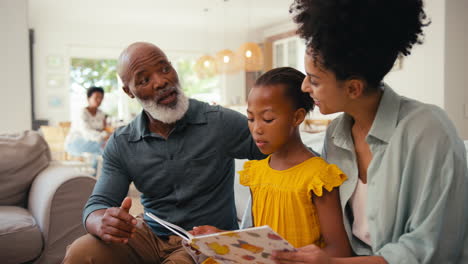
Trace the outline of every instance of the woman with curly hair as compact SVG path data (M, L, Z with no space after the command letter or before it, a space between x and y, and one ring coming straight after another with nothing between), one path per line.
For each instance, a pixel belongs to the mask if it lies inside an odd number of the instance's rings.
M427 23L422 0L295 0L291 8L301 36L306 40L307 48L305 59L306 76L301 89L308 93L323 114L345 112L327 128L323 157L330 163L338 165L347 175L349 179L340 186L340 197L345 226L355 257L338 259L327 256L325 252L316 246L311 245L301 248L296 252L277 252L275 256L278 263L468 263L467 253L468 213L468 173L465 150L463 143L445 112L437 106L425 104L399 95L382 81L398 57L409 55L413 45L421 43L422 29Z

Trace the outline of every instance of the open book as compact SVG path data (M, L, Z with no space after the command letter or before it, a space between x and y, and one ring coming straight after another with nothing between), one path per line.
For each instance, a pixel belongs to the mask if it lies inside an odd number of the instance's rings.
M264 226L204 235L194 236L178 226L170 223L159 218L152 214L147 212L146 215L182 238L193 248L199 251L205 255L211 257L219 263L247 263L272 264L276 263L271 258L271 254L273 250L284 251L295 251L294 247L270 228L269 226Z

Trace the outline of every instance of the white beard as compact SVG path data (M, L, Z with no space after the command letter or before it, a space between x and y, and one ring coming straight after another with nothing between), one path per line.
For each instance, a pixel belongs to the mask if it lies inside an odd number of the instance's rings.
M174 123L179 120L184 116L188 109L189 105L189 99L181 89L177 87L177 101L176 105L172 106L159 105L156 100L140 100L137 96L136 98L143 108L153 119L158 120L164 123L169 124Z

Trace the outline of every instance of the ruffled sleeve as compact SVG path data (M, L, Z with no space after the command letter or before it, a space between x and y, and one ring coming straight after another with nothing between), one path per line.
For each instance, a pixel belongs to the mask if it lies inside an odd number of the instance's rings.
M259 162L258 161L252 160L248 161L247 160L244 164L244 169L240 171L238 171L240 177L239 178L240 184L246 186L250 186L253 175L252 175L254 172L252 168L255 162Z
M323 187L329 192L334 188L340 186L343 182L347 180L347 176L334 164L327 164L326 166L310 184L309 186L309 190L312 190L315 195L321 197L323 193Z

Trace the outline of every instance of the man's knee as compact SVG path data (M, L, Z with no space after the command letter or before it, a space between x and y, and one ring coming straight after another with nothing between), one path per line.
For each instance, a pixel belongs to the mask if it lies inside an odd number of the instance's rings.
M108 245L91 235L88 234L81 237L76 240L70 245L67 248L65 257L63 261L64 264L83 263L99 263L95 260L105 259L107 254L111 254L110 257L112 257L111 250Z
M182 249L177 250L170 254L162 263L163 264L194 264L195 262L191 256L182 248Z

